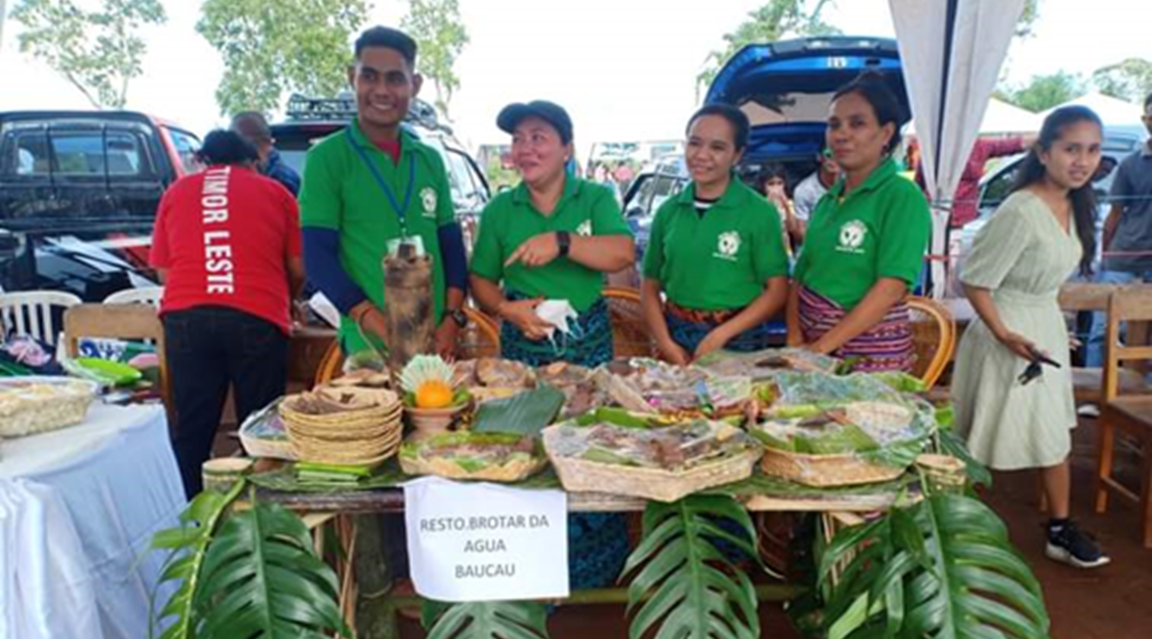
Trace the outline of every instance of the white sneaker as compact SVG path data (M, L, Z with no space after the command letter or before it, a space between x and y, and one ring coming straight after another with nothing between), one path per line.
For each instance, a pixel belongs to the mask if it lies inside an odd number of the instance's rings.
M1077 408L1077 415L1081 417L1096 418L1100 418L1100 408L1095 404L1085 404Z

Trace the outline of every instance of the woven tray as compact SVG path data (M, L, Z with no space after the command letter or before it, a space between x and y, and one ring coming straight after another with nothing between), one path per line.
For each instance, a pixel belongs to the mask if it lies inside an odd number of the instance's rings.
M519 482L540 471L548 464L547 459L541 457L524 462L511 462L499 465L493 465L475 472L468 472L457 464L445 459L408 458L401 455L399 464L406 475L432 475L449 479L477 480L499 482Z
M696 492L745 479L751 476L760 451L751 449L731 457L703 464L688 470L675 472L666 470L632 467L594 462L576 458L558 456L549 451L548 456L567 492L590 492L639 497L662 502L673 502Z
M818 455L797 453L766 447L765 452L759 463L765 474L785 479L809 486L820 487L844 486L889 481L903 475L904 469L872 463L853 453Z

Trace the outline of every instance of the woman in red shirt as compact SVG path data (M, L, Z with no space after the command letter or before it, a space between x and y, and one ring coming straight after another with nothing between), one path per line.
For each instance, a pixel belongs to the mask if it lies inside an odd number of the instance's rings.
M234 388L237 419L241 422L251 413L283 394L285 388L291 301L304 280L297 201L284 187L254 170L258 157L255 148L231 131L214 131L207 136L199 155L207 170L178 180L165 192L156 218L150 262L166 285L161 308L177 423L173 442L186 490L190 497L201 491L201 465L209 458L229 386Z

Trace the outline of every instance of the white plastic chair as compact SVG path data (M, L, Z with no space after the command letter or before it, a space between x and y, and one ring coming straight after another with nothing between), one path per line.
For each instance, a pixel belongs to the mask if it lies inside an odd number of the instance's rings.
M60 327L54 322L53 313L56 308L64 309L83 303L80 298L70 293L55 291L30 291L0 294L0 335L12 331L17 335L27 335L49 345L56 345Z
M131 288L122 290L111 294L103 300L103 304L124 304L139 303L146 304L159 308L163 296L164 290L163 286L149 286L151 287Z

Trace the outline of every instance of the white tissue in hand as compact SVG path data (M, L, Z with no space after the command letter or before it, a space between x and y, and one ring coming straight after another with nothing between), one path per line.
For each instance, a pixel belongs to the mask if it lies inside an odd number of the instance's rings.
M538 317L556 327L547 330L550 339L557 329L563 334L570 335L571 331L568 322L577 318L579 316L568 300L545 300L536 306L536 313Z

